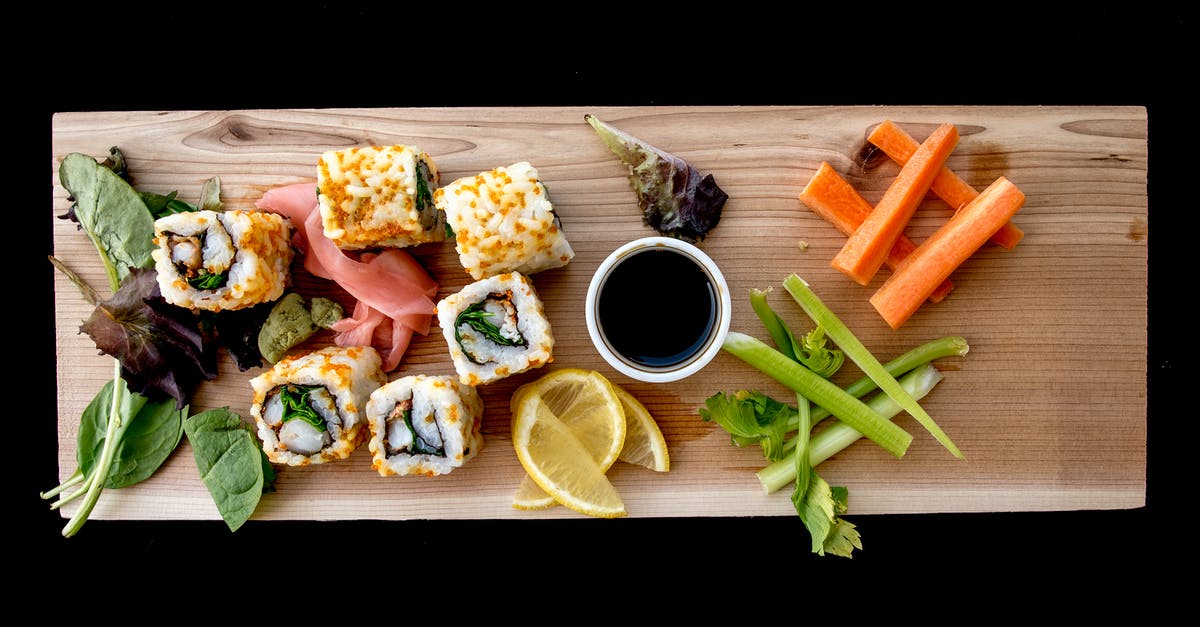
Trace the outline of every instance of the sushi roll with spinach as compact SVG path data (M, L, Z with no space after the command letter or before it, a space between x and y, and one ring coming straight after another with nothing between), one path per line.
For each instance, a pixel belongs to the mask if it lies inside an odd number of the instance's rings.
M322 153L318 165L318 198L324 234L341 249L397 248L444 241L447 235L444 213L434 205L433 194L439 183L438 169L431 158L417 147L396 145L358 147Z
M272 463L299 466L322 463L346 458L368 438L364 410L372 392L386 382L379 353L372 347L338 347L334 346L298 356L284 358L267 371L250 381L254 394L251 410L264 451Z
M540 179L538 171L529 162L521 162L460 179L436 191L434 197L435 203L445 213L447 222L454 235L461 265L475 280L510 272L532 274L566 265L574 255L544 184Z
M441 300L436 307L439 323L461 382L467 385L481 385L552 362L554 337L542 304L529 278L519 273L506 273L470 283L459 292Z
M285 217L274 213L254 211L234 211L216 212L207 210L168 215L155 221L155 248L152 252L161 294L170 304L195 310L219 311L241 309L281 298L289 279L289 269L293 254L291 246L292 223Z
M483 403L475 387L461 384L455 377L415 375L400 378L373 391L366 407L366 414L371 434L369 448L373 455L373 466L381 476L406 475L436 476L446 474L461 466L476 455L484 444L481 432Z

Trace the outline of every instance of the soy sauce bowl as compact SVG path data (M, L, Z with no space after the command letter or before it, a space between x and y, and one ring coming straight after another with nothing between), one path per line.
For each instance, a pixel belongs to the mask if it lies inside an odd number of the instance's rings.
M656 236L633 240L616 249L601 263L590 281L585 304L586 323L592 343L607 363L618 371L636 380L654 383L677 381L700 371L719 353L730 326L732 307L727 283L717 264L696 246L673 238Z

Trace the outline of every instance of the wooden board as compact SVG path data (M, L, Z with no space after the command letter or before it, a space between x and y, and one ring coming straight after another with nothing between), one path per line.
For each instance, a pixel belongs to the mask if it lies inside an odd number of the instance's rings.
M734 296L733 329L765 337L744 296L750 288L777 287L772 303L797 330L811 324L777 286L791 271L802 275L873 351L884 360L939 335L962 335L972 345L969 356L938 362L947 377L923 403L969 458L958 462L906 415L898 420L916 439L901 461L862 441L821 466L824 478L850 489L852 514L1133 508L1145 504L1146 449L1147 117L1142 107L838 107L712 107L286 110L60 113L53 121L54 214L69 205L57 178L57 163L70 151L102 156L113 144L122 147L138 188L195 199L205 178L220 175L227 208L249 209L266 188L315 179L315 161L322 150L368 144L412 143L432 154L442 172L442 182L526 159L540 169L577 255L567 267L534 276L557 337L554 367L595 367L641 399L658 419L671 450L671 472L664 474L619 464L609 473L634 517L795 515L786 493L764 495L753 473L763 465L759 449L736 449L721 428L701 421L695 410L712 393L752 387L785 398L785 389L724 353L704 371L680 382L656 385L633 382L604 365L588 339L582 307L588 279L603 258L620 244L647 233L621 165L582 119L589 112L712 173L730 196L720 225L701 246L721 265ZM796 196L824 159L875 202L899 168L863 146L870 128L891 118L920 140L940 121L958 124L962 139L947 164L979 190L1002 174L1018 184L1029 200L1014 220L1027 235L1013 252L988 246L954 275L957 288L942 304L924 307L901 331L890 331L867 302L886 274L861 288L828 266L845 237L801 205ZM486 446L477 458L448 477L380 478L364 448L342 463L280 471L277 492L263 497L256 519L473 519L579 517L563 508L527 513L511 508L511 496L523 473L509 440L508 396L515 387L544 373L535 370L483 388ZM55 276L60 475L73 472L78 415L112 372L111 365L76 328L91 311L64 276ZM92 519L209 519L218 517L185 442L152 479L130 488L105 491ZM203 385L194 400L196 410L227 405L248 418L252 370L241 374L226 358L219 379ZM74 225L47 217L53 223L55 254L99 289L106 285L95 251ZM454 370L437 329L414 343L394 377L415 373L448 374ZM451 245L426 245L414 251L448 295L468 282ZM907 231L918 242L948 218L949 208L931 197ZM297 273L297 290L347 299L327 283ZM844 384L860 375L851 364L835 378Z

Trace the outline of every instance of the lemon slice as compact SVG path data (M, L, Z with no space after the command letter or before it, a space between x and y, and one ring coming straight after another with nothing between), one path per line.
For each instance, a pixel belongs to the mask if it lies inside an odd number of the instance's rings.
M667 446L660 429L648 410L631 394L619 386L610 383L625 413L627 429L624 444L617 459L661 472L669 471L669 458ZM568 369L557 371L517 389L512 396L512 406L514 414L525 394L532 390L543 391L557 385L577 384L592 376L603 376L596 372L579 369ZM558 503L527 475L522 478L513 498L513 507L522 510L539 510L554 507ZM614 461L609 450L591 450L592 456L603 469L607 470Z
M580 513L598 517L612 518L626 515L625 506L618 493L575 430L553 410L539 393L526 393L521 396L521 401L513 415L512 435L517 457L529 476L543 490L561 504ZM610 405L608 424L596 422L598 427L604 426L618 444L624 440L624 416L619 401Z
M658 472L667 472L669 468L669 456L666 442L657 423L645 406L631 394L617 385L613 385L625 413L627 429L624 447L617 458L624 462L642 466Z

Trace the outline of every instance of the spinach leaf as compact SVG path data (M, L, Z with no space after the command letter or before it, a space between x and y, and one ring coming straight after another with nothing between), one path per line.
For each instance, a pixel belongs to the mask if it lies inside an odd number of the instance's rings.
M217 289L224 286L228 279L228 272L212 273L202 270L199 275L188 280L189 285L198 290L210 290Z
M249 425L243 422L240 416L226 408L217 408L197 414L184 421L184 429L191 444L199 473L210 493L219 512L231 531L236 531L254 512L264 491L270 490L274 474Z
M299 419L322 431L327 429L325 421L312 407L308 396L315 390L321 389L321 386L286 385L279 393L284 409L281 421L285 423L293 419Z
M112 463L104 483L105 488L117 489L133 485L150 477L176 448L182 436L186 408L179 410L171 399L153 401L126 388L124 380L116 379L121 387L121 405L118 410L123 422L114 435L117 442ZM92 475L104 447L114 382L109 380L89 404L82 414L80 428L77 438L77 464L86 477Z
M154 265L150 254L154 247L154 228L153 219L139 193L117 174L91 157L80 153L71 153L64 158L59 169L60 181L75 201L74 214L95 245L104 263L111 287L114 291L131 268L146 268Z
M139 192L140 195L147 209L154 218L159 218L169 215L180 213L194 212L198 209L182 200L178 199L176 190L166 195L163 195L152 192Z

